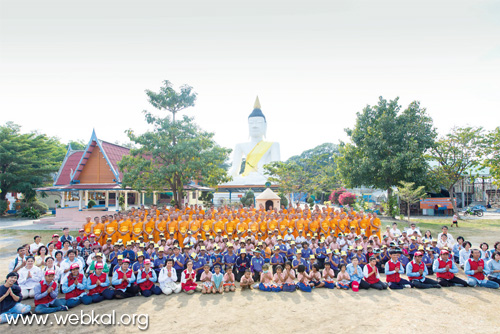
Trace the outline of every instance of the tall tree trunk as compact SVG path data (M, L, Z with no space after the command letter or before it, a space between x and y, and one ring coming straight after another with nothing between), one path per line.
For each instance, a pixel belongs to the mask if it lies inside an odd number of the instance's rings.
M453 186L449 189L450 199L453 209L453 213L457 215L460 220L460 214L459 216L458 211L455 200L454 199L454 186Z
M408 222L410 226L410 202L407 203L408 213L407 211L408 217Z

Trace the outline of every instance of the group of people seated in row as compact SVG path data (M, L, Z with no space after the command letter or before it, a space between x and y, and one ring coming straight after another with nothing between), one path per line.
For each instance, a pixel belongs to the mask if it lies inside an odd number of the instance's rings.
M121 299L141 295L146 296L184 292L221 293L235 291L237 281L242 289L259 289L265 291L310 291L314 288L367 289L437 288L452 286L483 286L489 288L498 288L500 281L500 242L495 243L493 250L483 243L480 248L471 248L471 244L459 236L455 242L445 225L436 240L428 230L422 235L414 224L402 232L396 224L387 227L381 239L376 233L368 237L363 229L357 234L355 225L348 234L321 233L279 229L269 230L265 238L260 230L255 234L249 229L235 237L220 230L215 230L215 236L204 231L193 234L189 229L182 243L170 233L168 240L162 232L157 243L152 235L125 242L120 238L113 244L110 237L103 246L97 242L92 231L88 236L83 228L75 238L66 227L61 238L56 233L46 246L37 235L33 244L19 247L17 256L11 261L6 283L0 289L1 316L0 321L5 322L7 317L30 312L29 305L20 304L21 299L34 298L36 313L50 313L74 307L80 304L96 303L106 299ZM459 266L463 267L466 280L457 277ZM59 293L64 294L64 298L58 299ZM384 283L380 274L386 274Z

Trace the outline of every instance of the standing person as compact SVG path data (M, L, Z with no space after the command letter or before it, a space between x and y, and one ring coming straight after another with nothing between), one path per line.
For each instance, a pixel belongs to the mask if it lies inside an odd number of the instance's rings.
M472 251L471 258L466 262L464 267L464 271L468 278L468 282L469 286L474 287L478 286L483 287L495 289L499 289L499 283L492 281L486 279L486 276L490 274L488 268L485 268L485 262L481 258L481 253L479 249L473 249Z
M161 289L164 294L169 295L173 293L180 293L181 289L181 285L176 283L177 281L177 273L173 266L175 261L172 259L167 259L166 266L161 269L158 280L160 284Z
M437 288L441 288L441 286L435 281L426 277L428 274L427 268L422 261L422 256L424 255L420 252L416 252L413 260L408 263L406 269L406 273L409 279L413 286L420 289Z
M458 226L458 215L456 213L453 215L452 222L452 223L450 227L453 227L454 224L457 228Z
M39 283L42 278L42 272L40 268L34 265L35 259L31 255L26 258L26 265L18 271L19 277L18 284L22 291L22 295L24 299L33 298L35 294L34 287Z
M112 284L115 289L115 299L122 299L136 296L138 292L138 286L134 284L136 277L133 271L129 268L130 260L125 257L122 262L122 266L114 271L112 278Z
M31 310L31 305L26 305L21 303L22 297L21 289L16 283L19 276L16 272L10 272L6 277L6 281L4 285L0 286L0 324L8 322L11 319L16 318L20 315L28 314Z
M47 270L45 273L45 277L35 288L35 313L44 314L52 313L60 311L67 311L66 300L62 299L57 299L58 291L58 287L57 283L54 279L55 271L51 270Z
M446 250L441 250L440 257L434 260L433 267L433 271L436 275L438 279L439 284L444 287L457 286L466 287L468 286L467 282L455 276L456 273L458 273L458 269L453 261L449 257L449 252Z

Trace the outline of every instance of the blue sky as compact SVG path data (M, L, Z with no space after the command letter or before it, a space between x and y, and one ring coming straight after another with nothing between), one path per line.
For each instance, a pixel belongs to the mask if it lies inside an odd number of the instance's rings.
M87 1L78 3L65 1L0 1L0 109L2 121L13 121L23 126L24 131L38 130L66 141L80 139L87 141L94 127L99 137L108 141L126 141L125 129L132 128L141 133L147 129L141 110L154 110L146 101L145 89L157 90L163 80L168 79L176 85L190 84L198 94L197 106L187 111L204 129L215 132L218 143L232 149L235 143L248 140L247 119L257 94L268 122L268 140L280 141L283 160L324 142L346 140L344 129L353 126L357 112L368 104L376 104L379 95L391 99L399 96L403 106L417 99L433 118L440 134L446 133L454 126L476 125L491 129L500 125L500 3L496 1L318 1L257 1L237 3L233 1Z

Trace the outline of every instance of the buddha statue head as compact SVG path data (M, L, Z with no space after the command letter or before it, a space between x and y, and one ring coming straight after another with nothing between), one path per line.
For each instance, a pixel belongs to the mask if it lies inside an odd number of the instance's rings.
M267 129L267 124L266 119L263 113L262 114L260 103L258 97L257 97L254 104L254 108L251 114L248 116L249 134L252 139L262 140L263 137L265 137Z

